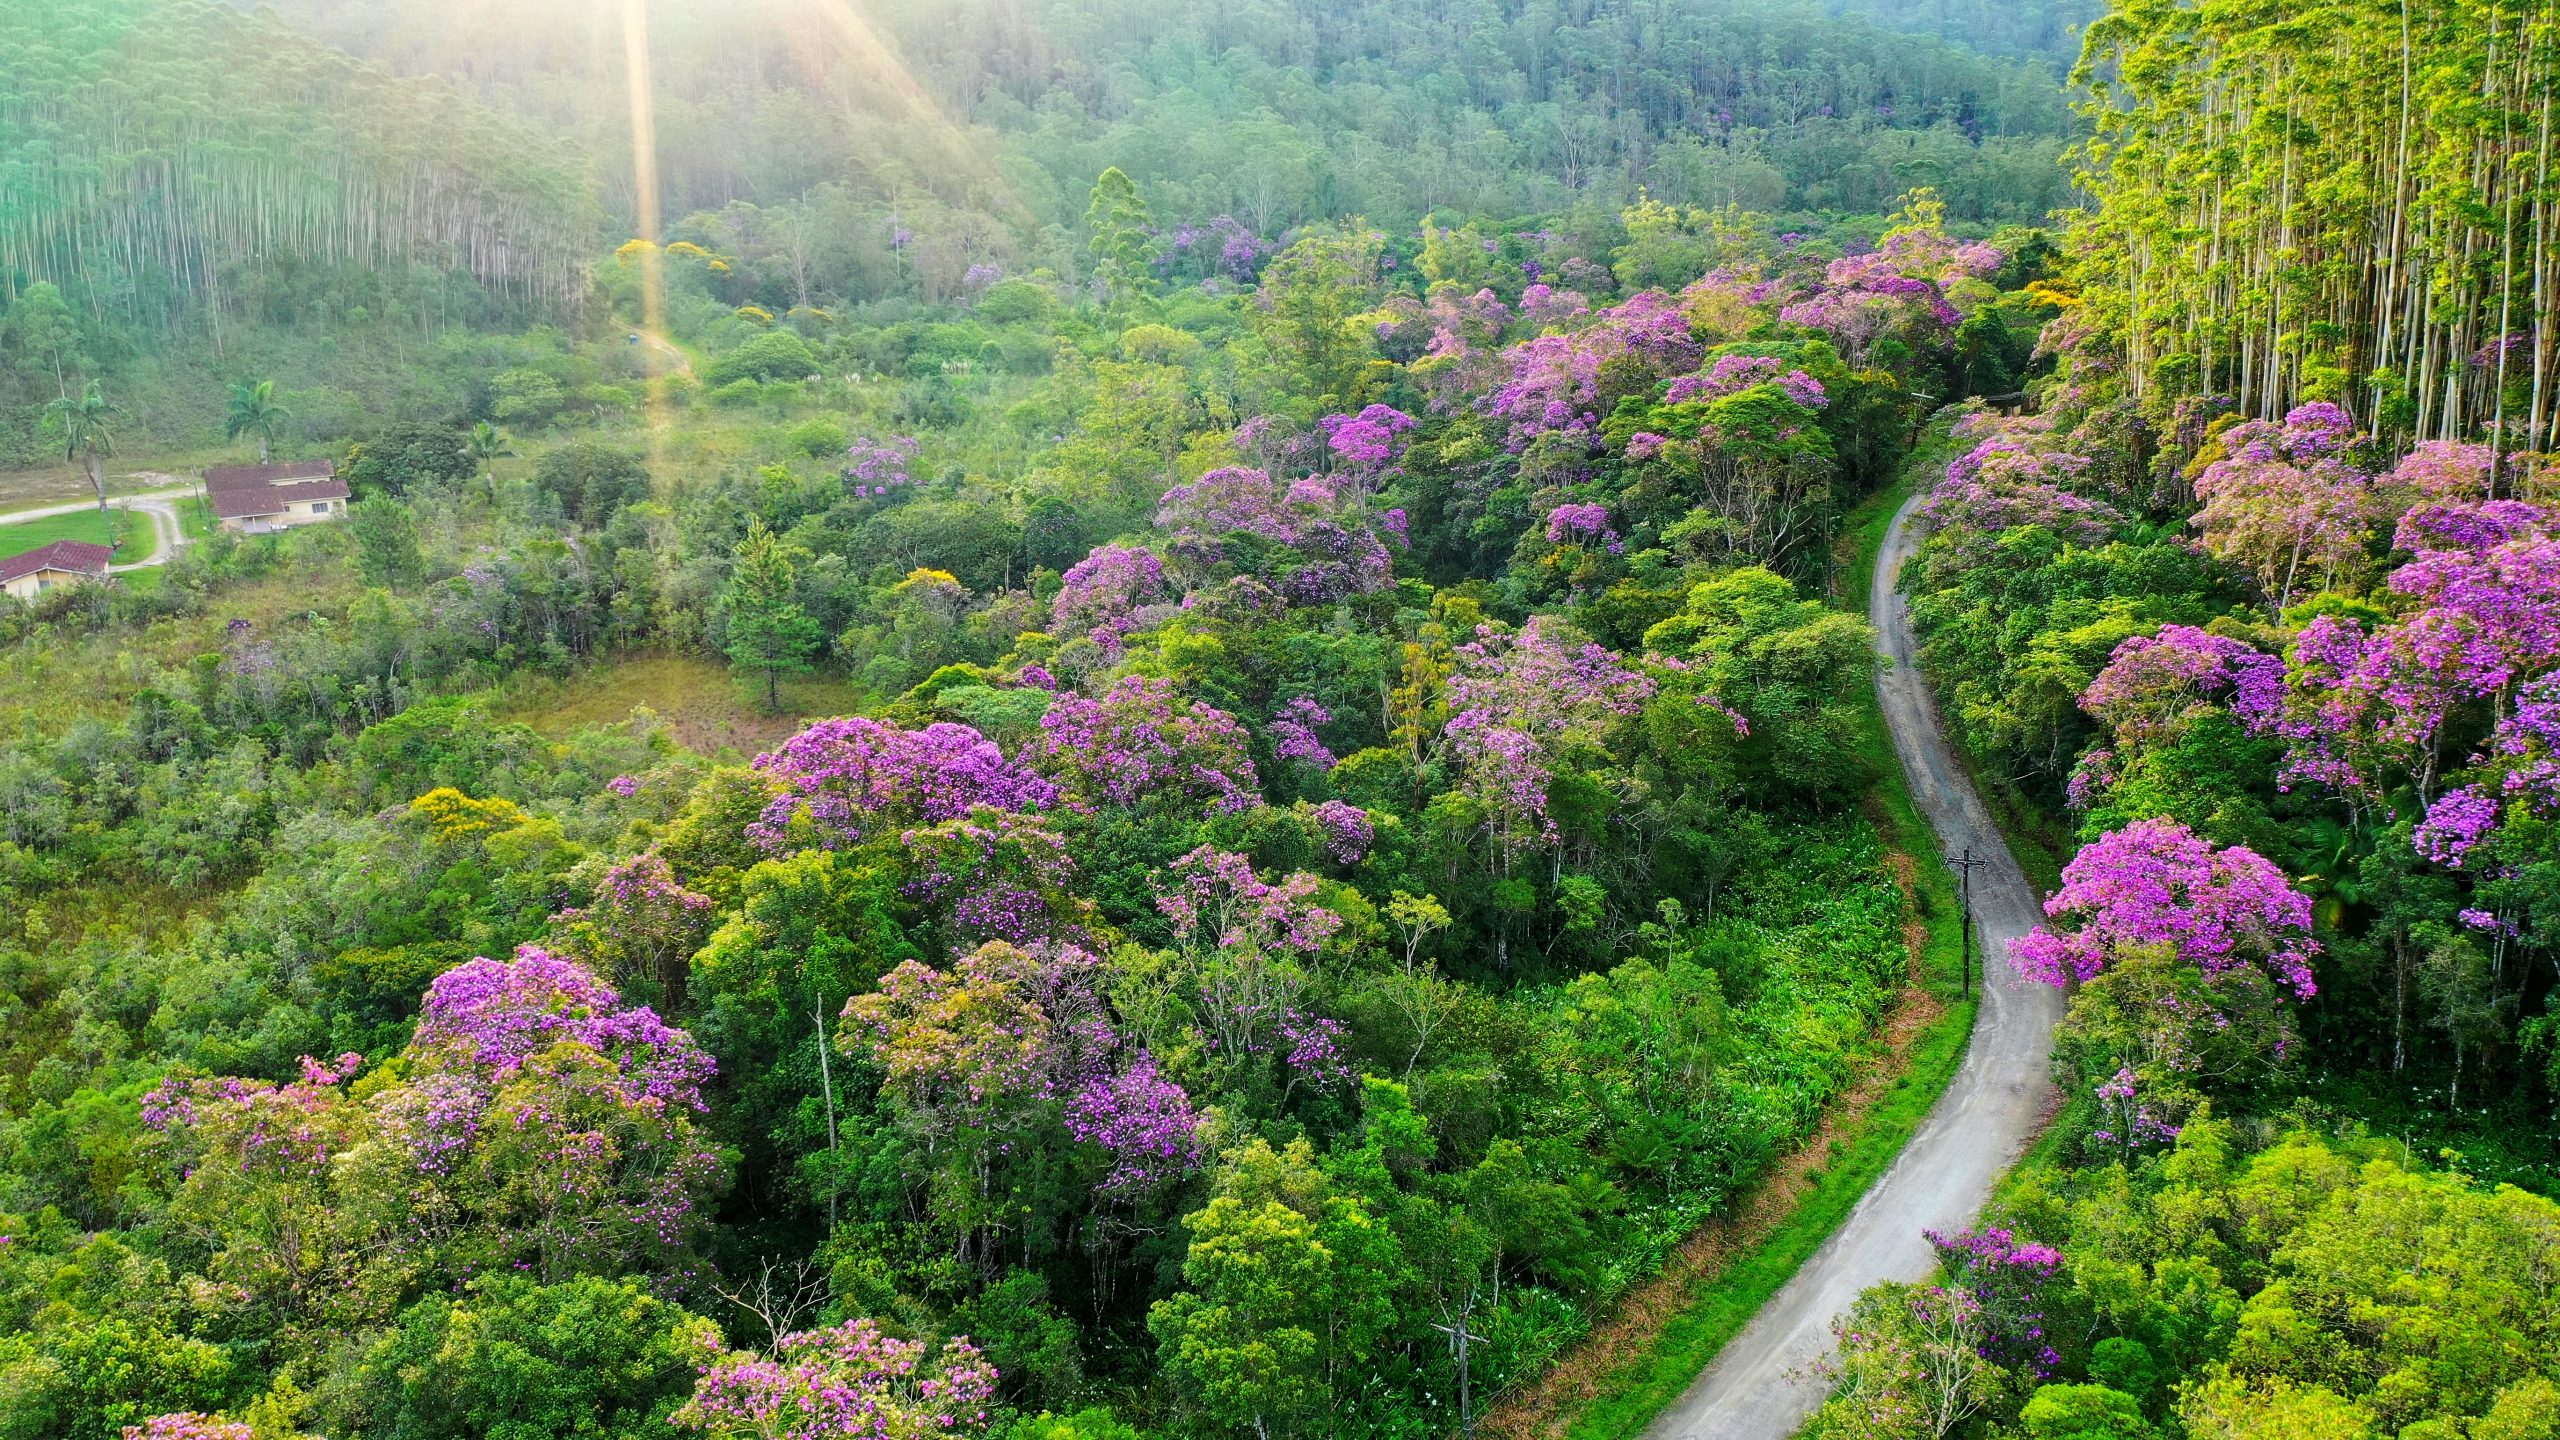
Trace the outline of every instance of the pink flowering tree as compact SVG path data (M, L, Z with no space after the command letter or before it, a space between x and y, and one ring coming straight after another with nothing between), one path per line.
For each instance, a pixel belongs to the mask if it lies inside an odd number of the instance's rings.
M2434 864L2475 873L2495 873L2486 862L2502 829L2522 829L2560 817L2560 676L2547 676L2526 689L2512 713L2498 723L2472 761L2474 778L2433 798L2411 837L2418 853Z
M2400 618L2376 626L2348 616L2320 615L2294 637L2285 710L2275 728L2290 743L2285 779L2326 784L2356 803L2376 803L2398 783L2415 783L2423 798L2435 795L2457 731L2513 709L2524 687L2560 665L2560 544L2529 532L2483 550L2424 549L2388 577L2388 591L2408 609Z
M2107 665L2080 698L2081 708L2129 745L2167 741L2202 707L2223 705L2248 728L2263 729L2274 723L2284 703L2284 662L2236 639L2173 623L2153 635L2135 635L2118 644Z
M1057 792L1048 780L1007 759L999 747L971 726L941 721L915 730L859 716L818 722L756 760L756 769L773 784L777 795L747 833L766 851L853 847L904 826L957 819L980 807L1012 812L1039 810L1054 802Z
M964 1335L936 1347L884 1335L872 1320L856 1318L836 1326L782 1336L771 1355L715 1351L705 1355L694 1395L668 1418L676 1429L718 1440L929 1440L986 1434L999 1373Z
M2022 976L2060 987L2093 979L2129 947L2166 945L2178 960L2213 978L2240 971L2261 973L2300 999L2317 993L2310 963L2321 947L2313 940L2310 902L2274 865L2244 846L2217 849L2173 820L2140 820L2081 849L2062 872L2063 885L2044 906L2056 928L2042 927L2012 944L2012 959Z
M2001 433L1983 440L1950 464L1944 478L1934 486L1920 513L1937 535L1933 548L1953 548L1945 560L1955 568L1970 569L1987 561L1998 535L2032 525L2080 545L2102 545L2124 525L2125 517L2113 507L2069 488L2090 468L2086 458L2048 448L2018 434Z
M2354 433L2352 420L2334 405L2315 403L2295 408L2281 424L2249 420L2222 436L2224 453L2199 474L2194 488L2203 505L2192 521L2208 551L2251 572L2276 613L2281 613L2308 584L2329 584L2363 560L2368 532L2383 518L2372 477L2354 464L2347 450Z
M257 1440L253 1425L194 1412L178 1412L150 1417L144 1424L124 1426L121 1431L122 1440Z
M1234 813L1261 804L1260 783L1248 751L1248 734L1233 717L1200 701L1181 702L1170 679L1131 675L1123 678L1103 697L1061 696L1047 711L1024 757L1070 812L1090 815L1100 811L1159 807L1203 813Z

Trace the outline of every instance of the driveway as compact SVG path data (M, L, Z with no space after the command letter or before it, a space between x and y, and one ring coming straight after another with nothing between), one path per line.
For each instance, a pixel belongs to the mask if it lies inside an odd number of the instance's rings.
M168 481L168 485L138 494L110 497L107 506L148 518L156 537L156 549L148 559L109 566L110 573L121 573L164 565L188 542L176 504L198 492L195 485L164 474L145 472L134 478ZM8 550L6 526L95 509L95 498L0 514L0 551Z

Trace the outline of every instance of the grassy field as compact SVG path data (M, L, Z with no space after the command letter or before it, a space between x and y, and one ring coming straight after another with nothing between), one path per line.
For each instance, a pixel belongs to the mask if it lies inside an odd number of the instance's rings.
M1868 808L1911 898L1913 986L1867 1058L1867 1075L1837 1102L1810 1141L1742 1198L1735 1212L1702 1230L1658 1286L1669 1294L1639 1295L1656 1316L1634 1333L1623 1323L1605 1325L1558 1369L1581 1372L1500 1409L1484 1429L1493 1436L1631 1440L1688 1387L1759 1309L1835 1231L1893 1162L1956 1074L1968 1047L1976 1005L1959 997L1960 905L1952 873L1938 862L1939 843L1913 803L1877 705L1870 696L1861 750L1880 778ZM1848 517L1843 536L1843 584L1832 602L1863 615L1867 581L1889 524L1927 460L1924 451L1895 486L1870 498Z
M101 513L94 508L14 523L0 515L0 554L15 554L58 541L69 540L106 545L121 537L126 548L117 555L117 563L130 563L149 558L157 550L157 531L148 517L116 511Z
M724 663L700 655L640 655L591 666L563 680L524 681L492 697L494 718L525 724L546 736L557 737L584 726L621 723L643 708L652 713L684 748L708 757L752 756L802 728L809 719L854 713L865 700L857 686L805 678L784 681L780 713L765 712L756 682Z

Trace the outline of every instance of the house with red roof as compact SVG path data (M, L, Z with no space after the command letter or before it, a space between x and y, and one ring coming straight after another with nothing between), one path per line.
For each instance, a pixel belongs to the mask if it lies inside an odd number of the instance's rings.
M333 461L323 460L254 466L209 467L203 472L206 493L220 528L238 533L266 534L310 524L332 522L344 518L351 492L347 482L338 476Z
M0 559L0 591L13 598L29 601L57 587L105 578L114 553L108 546L70 540L61 540Z

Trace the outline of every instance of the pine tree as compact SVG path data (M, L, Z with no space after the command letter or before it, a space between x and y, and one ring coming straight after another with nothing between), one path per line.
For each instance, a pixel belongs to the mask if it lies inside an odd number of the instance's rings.
M796 574L790 547L758 519L734 552L732 574L721 601L726 620L726 652L735 663L764 669L768 710L779 711L779 677L784 673L803 673L821 642L818 624L794 599Z

